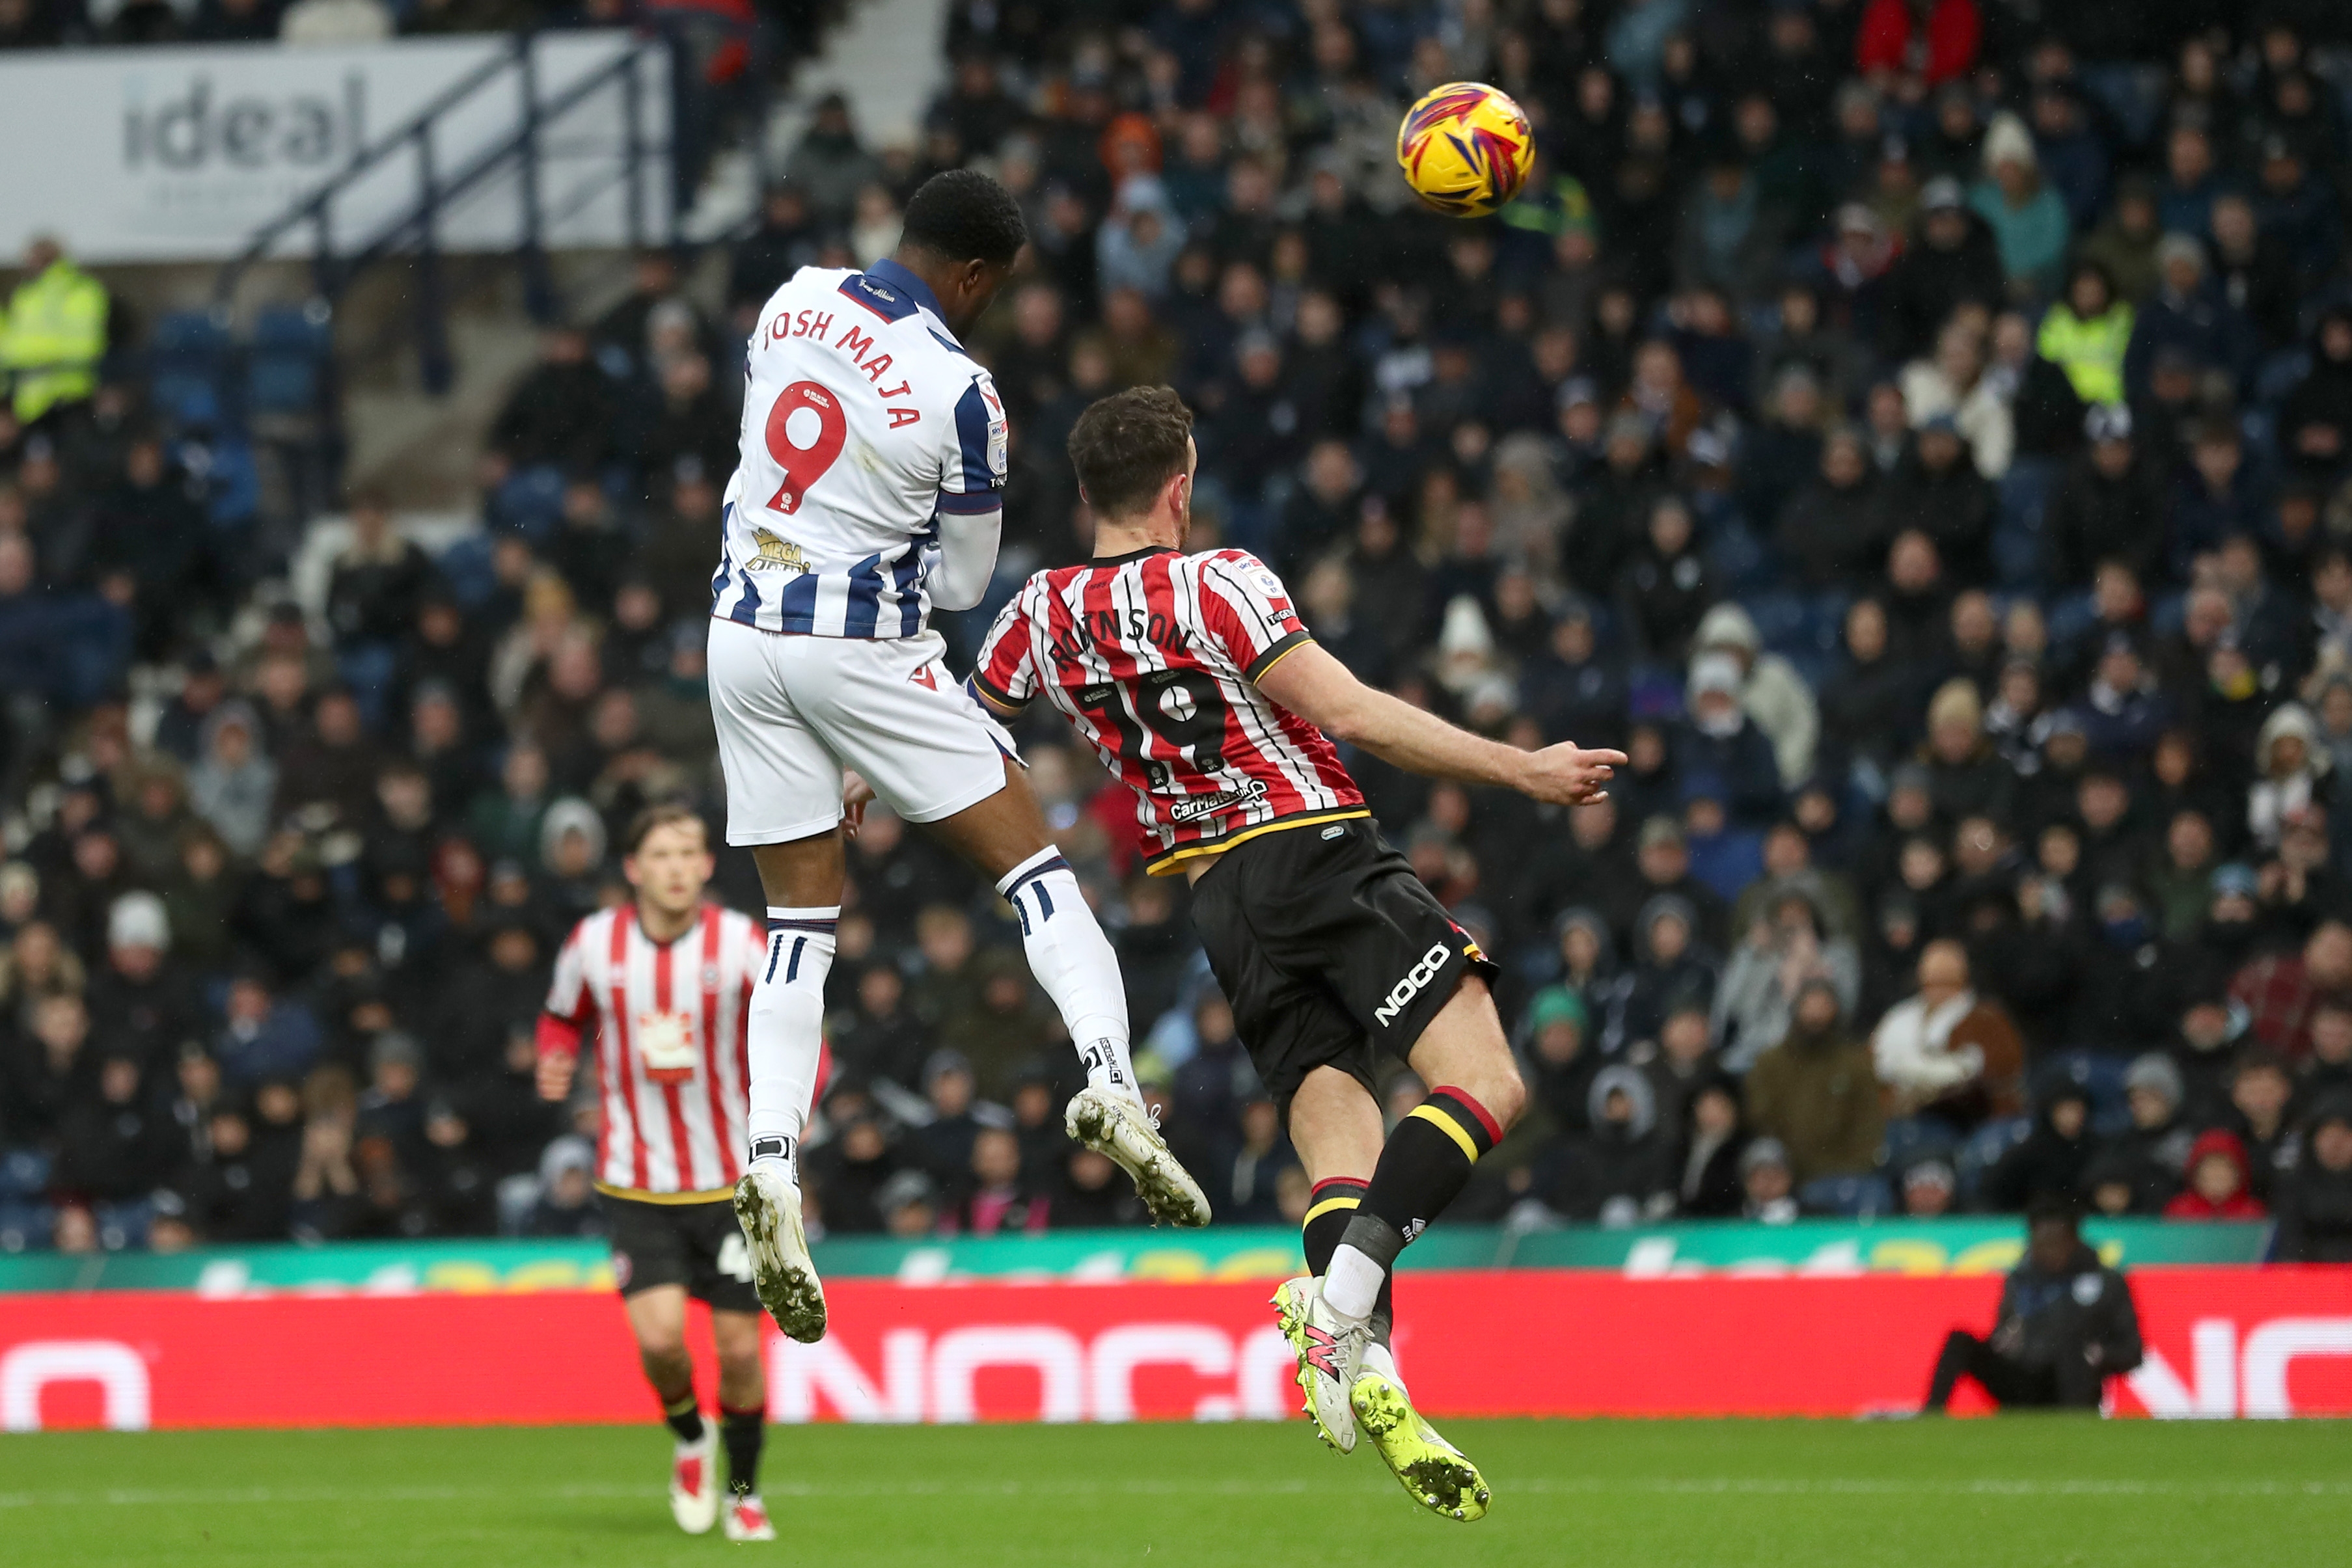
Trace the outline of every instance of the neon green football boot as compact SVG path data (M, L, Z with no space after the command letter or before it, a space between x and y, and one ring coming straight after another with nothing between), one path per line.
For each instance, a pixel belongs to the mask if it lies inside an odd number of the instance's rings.
M1491 1494L1476 1466L1418 1416L1402 1384L1381 1372L1367 1368L1356 1379L1349 1393L1358 1433L1368 1438L1413 1500L1443 1517L1465 1522L1485 1517Z

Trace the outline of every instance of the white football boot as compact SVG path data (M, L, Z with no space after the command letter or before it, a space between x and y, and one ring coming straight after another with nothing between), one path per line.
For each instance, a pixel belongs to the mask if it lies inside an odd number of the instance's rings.
M1091 1084L1072 1097L1066 1110L1066 1130L1072 1139L1108 1157L1129 1176L1154 1220L1191 1228L1207 1225L1212 1215L1206 1195L1168 1148L1150 1111L1139 1102Z
M777 1539L777 1532L762 1501L754 1492L730 1496L723 1511L724 1534L728 1541L737 1542L770 1542Z
M761 1302L787 1337L811 1344L823 1339L827 1323L823 1290L809 1253L802 1218L799 1189L783 1173L769 1164L756 1164L740 1179L732 1201L752 1264L752 1283Z
M685 1532L697 1535L708 1532L718 1520L721 1491L715 1472L717 1434L715 1426L706 1417L702 1437L694 1442L676 1443L669 1485L669 1500L675 1521Z
M1326 1444L1342 1454L1353 1452L1358 1434L1356 1416L1349 1395L1362 1366L1365 1349L1371 1336L1368 1322L1349 1322L1323 1301L1321 1280L1302 1276L1281 1284L1273 1299L1282 1332L1299 1360L1296 1380L1305 1397L1305 1408Z

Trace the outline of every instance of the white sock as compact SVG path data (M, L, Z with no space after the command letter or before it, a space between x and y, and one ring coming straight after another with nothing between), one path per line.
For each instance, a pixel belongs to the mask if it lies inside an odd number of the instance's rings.
M1088 1082L1129 1100L1140 1100L1129 1056L1129 1028L1123 982L1112 947L1085 900L1075 875L1056 848L1049 845L1008 873L996 886L1020 915L1026 956L1033 974L1055 1003L1085 1064Z
M1342 1316L1351 1320L1365 1320L1372 1311L1386 1273L1381 1264L1356 1247L1343 1242L1336 1249L1325 1274L1322 1300Z
M807 908L769 908L767 956L755 978L747 1019L749 1075L748 1128L753 1166L777 1169L797 1183L796 1159L801 1136L810 1113L821 1052L825 982L835 953L839 906Z

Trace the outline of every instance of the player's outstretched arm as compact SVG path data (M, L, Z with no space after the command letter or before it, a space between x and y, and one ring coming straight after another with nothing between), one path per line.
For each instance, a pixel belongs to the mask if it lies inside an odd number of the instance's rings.
M1541 800L1569 806L1602 799L1614 768L1628 759L1614 750L1585 750L1567 742L1530 753L1471 734L1391 695L1365 685L1328 652L1309 641L1301 643L1265 670L1257 685L1273 700L1313 723L1333 738L1361 747L1394 766L1425 776L1508 788Z

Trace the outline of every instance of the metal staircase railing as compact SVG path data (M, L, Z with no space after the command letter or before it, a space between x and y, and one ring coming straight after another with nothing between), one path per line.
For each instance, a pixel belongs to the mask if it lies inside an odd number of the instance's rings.
M221 267L214 288L215 308L226 311L248 272L307 226L315 291L331 305L338 303L358 272L373 262L405 252L415 260L415 332L423 384L437 395L453 382L442 260L442 233L451 205L494 176L512 169L516 175L520 235L513 251L522 262L527 308L536 320L549 320L558 308L545 255L550 227L616 183L623 183L626 240L635 248L650 243L645 180L649 164L667 172L668 194L659 243L676 246L688 197L677 134L679 37L667 31L640 33L625 51L551 95L542 92L534 32L512 34L493 57L462 77L403 123L360 151L341 171L254 232L242 252ZM616 82L623 99L621 155L603 181L573 195L552 219L545 210L541 183L542 134L546 125ZM415 160L415 196L361 235L337 233L335 205L362 180L403 156ZM508 88L520 94L520 116L512 134L493 141L449 169L436 136L449 115ZM668 126L648 138L642 122L647 69L667 73Z

